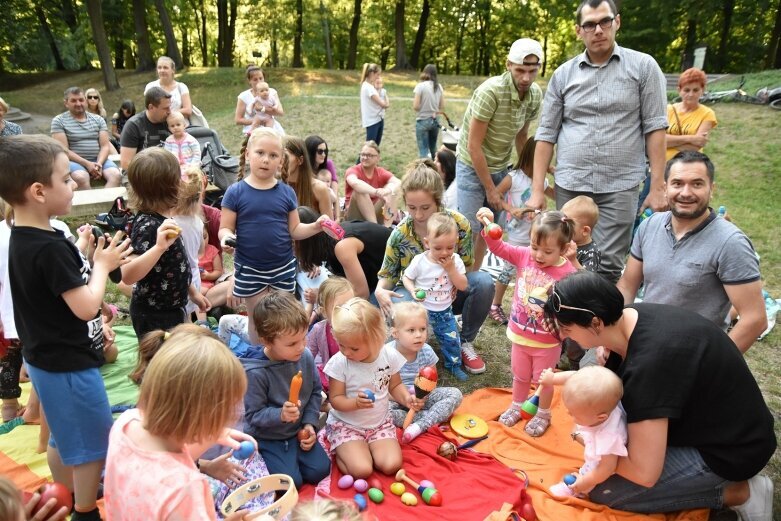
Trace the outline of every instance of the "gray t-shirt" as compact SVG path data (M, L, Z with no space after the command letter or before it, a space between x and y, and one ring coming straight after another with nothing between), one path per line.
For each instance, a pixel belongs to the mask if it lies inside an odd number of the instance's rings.
M719 218L711 211L710 216L697 228L688 233L680 240L676 240L672 230L670 212L655 213L641 223L631 247L631 255L643 263L643 276L645 287L644 302L674 305L692 310L724 328L731 303L723 286L749 283L760 279L759 262L751 241L741 230L723 218Z
M415 87L413 93L420 96L420 106L416 116L416 120L435 118L439 109L443 94L443 90L440 83L434 92L433 82L429 80L418 83Z
M99 116L85 111L86 120L80 122L74 118L70 112L65 112L54 117L51 124L51 134L60 133L64 133L67 139L69 149L83 158L88 161L96 161L100 148L99 138L100 132L107 132L107 126L105 120Z

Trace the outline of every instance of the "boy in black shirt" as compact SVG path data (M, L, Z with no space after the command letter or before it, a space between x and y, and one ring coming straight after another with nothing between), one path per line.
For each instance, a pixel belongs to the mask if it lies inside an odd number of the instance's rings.
M9 248L9 271L14 303L14 315L29 374L45 411L51 434L47 457L54 479L73 488L75 503L74 521L101 519L96 504L98 485L106 454L112 418L104 385L98 369L104 361L102 325L100 310L108 274L125 262L130 251L128 240L121 242L119 233L105 250L103 237L98 240L93 269L75 246L51 226L49 220L53 215L65 215L70 211L75 185L70 176L68 156L62 146L48 136L21 136L0 138L0 196L14 208L14 219Z

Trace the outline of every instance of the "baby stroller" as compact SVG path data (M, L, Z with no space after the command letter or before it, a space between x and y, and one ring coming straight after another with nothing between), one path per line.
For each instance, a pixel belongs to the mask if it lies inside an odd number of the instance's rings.
M440 111L440 113L445 119L448 125L439 125L442 132L442 144L451 151L455 152L458 144L460 133L460 128L454 125L446 113Z
M205 127L193 126L187 128L187 132L197 139L201 147L201 155L202 169L210 184L216 186L220 190L213 190L206 193L204 202L210 206L219 207L223 196L228 187L236 182L239 169L239 162L238 158L231 156L227 148L221 143L218 133L213 129Z

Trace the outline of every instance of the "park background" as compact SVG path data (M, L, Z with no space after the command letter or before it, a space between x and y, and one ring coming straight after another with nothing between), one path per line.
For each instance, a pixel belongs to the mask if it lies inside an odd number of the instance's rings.
M178 63L177 79L189 85L192 98L234 156L240 151L241 131L232 121L238 94L247 87L242 68L252 62L264 67L268 83L278 90L286 113L280 120L288 133L302 137L314 133L323 136L341 173L353 163L363 140L358 101L360 68L364 62L380 63L392 105L387 112L381 164L400 176L406 164L416 157L412 90L425 63L438 65L451 119L458 126L472 91L488 76L502 72L508 47L518 37L534 37L544 44L546 59L537 82L544 88L554 68L583 50L573 31L576 1L403 0L271 0L255 3L244 0L5 0L5 22L0 33L0 97L33 115L32 130L47 133L51 116L63 111L62 90L74 85L99 88L109 117L124 99L132 99L141 111L144 85L155 78L155 57L169 55ZM736 88L742 76L749 95L763 87L781 86L781 0L638 0L618 2L622 20L618 43L653 55L666 73L674 75L693 63L696 48L706 48L705 71L726 75L708 85L708 91ZM725 205L734 222L751 238L760 256L765 289L775 298L781 297L781 123L781 113L762 106L731 103L714 106L719 122L705 151L716 163L717 186L712 206ZM775 418L777 437L781 430L781 334L777 328L745 355ZM458 386L467 392L480 387L510 385L509 348L503 329L488 320L477 340L478 350L485 356L488 371ZM777 452L766 470L776 484L775 511L781 514L781 458ZM109 297L126 309L127 303L113 290ZM443 383L455 385L443 375Z

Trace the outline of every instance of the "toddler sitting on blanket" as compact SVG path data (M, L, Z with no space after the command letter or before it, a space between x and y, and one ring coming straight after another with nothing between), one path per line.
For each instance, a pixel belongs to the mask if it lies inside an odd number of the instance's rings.
M626 415L620 403L623 392L622 382L618 376L608 369L600 366L589 366L576 371L555 373L550 369L544 370L540 377L541 385L564 385L561 399L575 422L575 430L572 435L573 439L584 445L584 464L579 471L574 482L568 485L563 482L553 485L550 489L555 496L581 496L587 494L597 485L615 473L618 458L627 455L626 444L627 438Z

